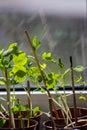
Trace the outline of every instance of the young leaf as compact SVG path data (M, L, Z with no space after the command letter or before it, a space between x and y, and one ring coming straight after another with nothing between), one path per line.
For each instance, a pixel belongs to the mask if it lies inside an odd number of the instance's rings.
M9 45L8 49L17 47L17 43L13 43Z
M39 75L37 74L40 74L39 69L36 67L31 67L27 72L28 76L34 77Z
M81 100L82 100L86 101L86 97L84 95L80 95L79 98Z
M83 72L85 68L82 66L80 65L76 67L75 66L74 71L79 72Z
M59 67L62 68L64 67L64 65L61 60L61 58L59 58L58 63Z
M82 76L79 76L76 81L76 83L78 83L82 80Z
M44 52L42 55L42 59L45 60L49 61L50 62L55 62L55 61L52 57L51 53L50 52L48 53Z
M38 37L34 37L33 39L33 43L34 49L38 50L36 49L40 48L41 44L40 40L39 42L37 38Z
M33 116L35 116L41 111L40 108L41 107L35 107L33 110Z

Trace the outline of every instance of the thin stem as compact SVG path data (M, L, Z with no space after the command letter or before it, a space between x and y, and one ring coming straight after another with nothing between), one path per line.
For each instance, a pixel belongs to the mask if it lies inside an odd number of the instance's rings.
M9 124L11 128L15 128L14 116L13 115L11 108L11 100L10 89L8 77L7 69L5 67L5 74L6 82L7 96L7 102L9 115Z
M76 100L75 89L74 84L74 80L73 67L72 57L70 55L70 62L71 74L72 85L73 97L74 109L75 122L75 125L77 125L77 109Z
M30 114L32 117L32 103L30 91L30 83L28 79L27 83L27 87L28 99L28 105L30 110Z
M52 105L52 100L53 99L49 98L49 107L51 116L52 126L52 130L55 130L56 129L56 125L54 119L53 118L52 107L51 103Z
M48 89L47 88L46 81L45 80L43 71L41 69L40 64L38 58L36 54L35 48L34 48L31 40L29 35L27 31L25 31L25 33L27 37L29 45L30 45L34 56L39 70L41 74L42 79L46 90L49 98L51 98L51 95ZM51 103L52 107L54 110L56 118L58 119L59 117L58 113L54 104L53 101Z

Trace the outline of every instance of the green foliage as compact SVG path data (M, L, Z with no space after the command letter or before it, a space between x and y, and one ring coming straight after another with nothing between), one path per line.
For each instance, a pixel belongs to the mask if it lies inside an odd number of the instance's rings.
M62 67L63 69L64 65L61 60L61 58L59 58L58 62L58 66L59 65L61 69Z
M25 66L27 62L27 58L26 53L21 50L18 49L17 43L13 43L9 45L7 49L7 50L2 49L0 52L0 67L3 77L5 73L5 69L7 69L9 78L9 83L13 83L22 82L26 79L26 68ZM5 83L4 79L3 81L2 79L0 82L1 85L4 85ZM16 81L18 82L12 82L12 80Z
M33 41L33 46L36 51L39 47L40 49L41 44L40 40L39 42L36 36L35 38L34 36Z
M80 65L79 65L73 69L75 70L73 71L79 72L83 72L85 69L86 68Z
M48 53L44 52L42 55L42 59L50 62L55 62L55 61L52 57L51 53L50 52Z
M1 129L4 125L6 121L6 120L7 119L4 118L0 119L0 127Z
M47 89L54 89L54 88L57 84L59 77L60 79L60 74L59 74L52 72L51 73L46 75L46 81Z
M41 112L40 107L37 107L33 108L33 115L34 117L38 115L37 114Z

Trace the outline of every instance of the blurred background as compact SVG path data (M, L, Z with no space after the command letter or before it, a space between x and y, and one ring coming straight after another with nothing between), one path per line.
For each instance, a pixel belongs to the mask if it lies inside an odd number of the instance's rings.
M55 58L58 57L62 58L63 61L67 68L68 66L69 68L69 56L73 56L74 66L75 66L79 64L86 66L87 66L87 19L86 0L18 0L13 1L11 0L0 0L0 49L5 48L8 44L13 42L17 42L20 48L25 50L27 53L31 52L31 51L27 44L27 40L25 34L25 30L28 30L32 40L34 36L37 36L40 41L41 41L42 45L41 49L39 51L38 55L39 55L44 51L48 52L50 51Z

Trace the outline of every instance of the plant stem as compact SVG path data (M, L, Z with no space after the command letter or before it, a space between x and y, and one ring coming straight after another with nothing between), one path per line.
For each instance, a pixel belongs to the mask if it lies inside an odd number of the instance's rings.
M49 107L51 115L52 126L52 130L55 130L56 128L55 122L52 115L53 115L52 110L52 104L51 106L52 102L52 100L53 99L49 98Z
M72 57L70 55L70 62L71 74L72 85L73 97L74 109L75 122L75 125L77 125L77 109L76 100L75 89L74 84L74 80L73 67Z
M10 89L8 77L7 69L5 67L5 74L6 82L7 96L7 102L9 115L9 124L11 128L15 128L14 118L11 108L11 100Z
M30 83L28 79L27 83L27 87L28 99L28 105L31 112L31 117L32 115L32 104L30 92Z
M28 96L27 94L28 100L28 104L30 112L29 113L31 117L32 115L32 104L30 92L30 83L28 79L27 84L27 92ZM28 120L28 128L29 126L30 122L29 124L30 120Z
M40 64L38 58L36 54L35 48L34 48L31 40L29 35L27 31L25 31L25 33L27 37L29 45L30 45L34 56L39 70L41 74L42 79L46 90L49 98L51 98L51 95L48 89L47 88L46 82L44 76L43 71L41 69ZM54 110L56 118L58 119L59 117L58 113L54 104L53 101L51 103L53 111Z
M42 70L41 69L39 61L34 48L31 40L29 35L27 31L25 31L25 33L27 37L29 45L30 45L34 56L39 70L40 71L43 82L48 95L48 97L52 98L51 97L51 95L48 89L47 90L46 82L44 78L44 75ZM56 108L53 102L53 100L51 103L52 107L54 110L56 117L57 118L59 118L58 111L57 113Z

